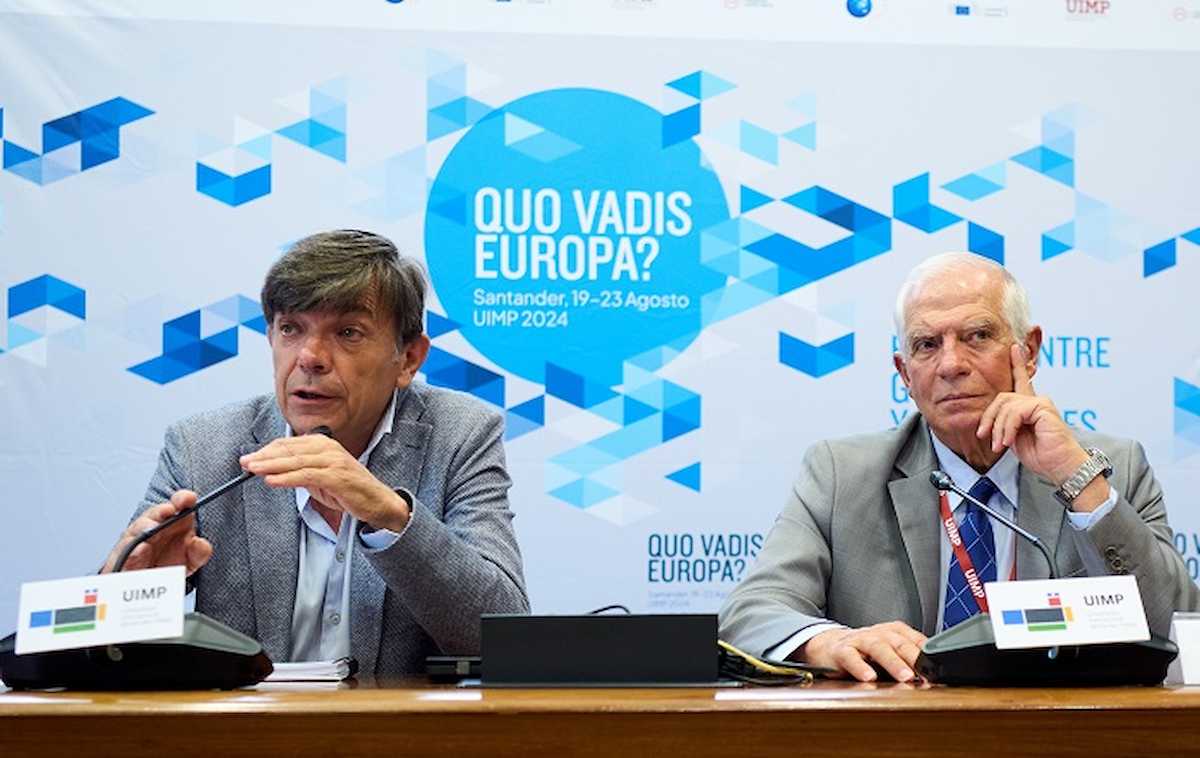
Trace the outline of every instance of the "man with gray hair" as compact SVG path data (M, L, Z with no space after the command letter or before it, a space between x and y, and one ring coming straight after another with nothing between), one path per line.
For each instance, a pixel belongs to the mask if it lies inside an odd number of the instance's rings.
M951 627L986 608L978 596L985 581L1047 578L1049 569L1040 553L963 498L941 496L929 482L930 473L939 468L973 495L1038 536L1054 557L1058 577L1133 573L1137 579L1151 630L1165 636L1173 610L1200 607L1200 594L1174 547L1161 491L1139 443L1070 430L1049 398L1035 394L1032 383L1043 332L1031 324L1025 291L1002 265L970 253L947 253L917 265L899 291L895 316L900 348L893 361L919 411L893 431L816 443L807 453L792 492L749 575L730 595L720 612L721 638L758 655L817 664L867 682L884 672L899 681L912 680L916 659L927 636Z
M206 492L246 470L256 477L132 551L126 568L184 565L195 588L197 609L260 641L273 661L329 660L354 655L365 675L390 676L421 672L427 654L477 654L481 613L528 611L520 554L511 524L501 415L464 394L433 388L413 381L431 346L423 328L425 284L420 265L400 255L390 240L368 232L343 230L313 235L297 242L268 272L261 297L274 366L275 393L188 418L170 427L145 498L105 564L108 570L129 540L196 502L196 491ZM323 426L333 434L311 433Z

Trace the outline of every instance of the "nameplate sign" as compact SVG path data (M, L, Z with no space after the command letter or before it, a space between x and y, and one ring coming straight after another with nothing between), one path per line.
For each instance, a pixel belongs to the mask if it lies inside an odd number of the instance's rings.
M1130 575L1046 580L1033 580L986 583L985 590L997 648L1006 649L1123 642L1149 640L1150 635L1136 579Z
M26 583L21 586L17 627L16 654L24 654L181 636L183 631L185 575L184 566L162 568Z

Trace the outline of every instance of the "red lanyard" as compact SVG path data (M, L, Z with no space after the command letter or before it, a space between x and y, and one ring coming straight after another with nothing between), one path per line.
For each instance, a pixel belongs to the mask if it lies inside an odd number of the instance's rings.
M988 605L983 585L979 578L969 554L961 538L958 526L950 509L946 493L942 492L939 499L942 523L957 561L964 574L965 579L978 606L983 613L988 613ZM1014 558L1009 581L1016 580L1016 563Z

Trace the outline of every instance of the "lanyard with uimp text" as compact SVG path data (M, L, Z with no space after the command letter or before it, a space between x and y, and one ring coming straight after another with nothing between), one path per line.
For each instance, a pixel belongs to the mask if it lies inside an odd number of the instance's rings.
M974 598L981 612L988 613L988 605L983 585L979 578L969 554L962 540L958 526L950 509L946 492L941 492L939 500L942 522L956 559L962 571ZM1009 581L1016 579L1016 562L1014 558ZM984 517L988 518L985 512Z

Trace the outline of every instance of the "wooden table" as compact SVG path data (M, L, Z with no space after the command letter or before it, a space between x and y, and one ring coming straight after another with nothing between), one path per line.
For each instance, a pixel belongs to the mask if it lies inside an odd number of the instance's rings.
M1200 689L1168 688L1040 689L984 689L821 682L809 688L472 690L400 684L336 689L294 685L225 692L95 693L0 693L0 756L29 754L207 756L361 755L474 756L653 756L657 758L880 755L913 756L948 754L957 747L967 755L1131 755L1147 758L1200 754Z

